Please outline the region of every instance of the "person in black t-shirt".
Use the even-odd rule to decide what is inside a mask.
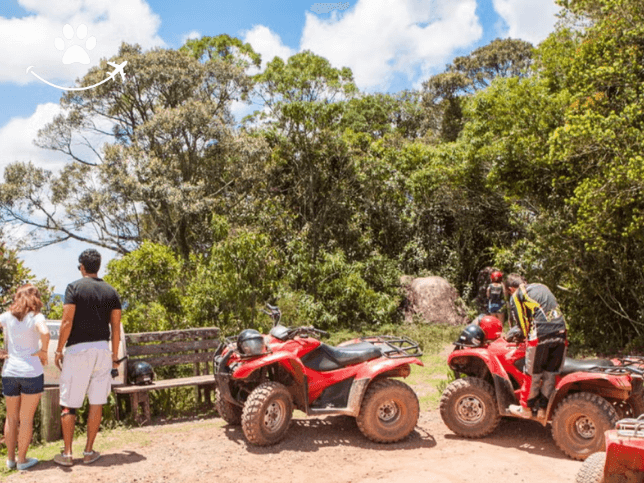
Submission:
[[[89,414],[87,424],[87,439],[83,459],[83,463],[92,463],[100,457],[100,453],[93,450],[93,443],[98,432],[102,416],[102,407],[106,402],[111,389],[111,369],[118,367],[117,362],[121,328],[121,303],[116,290],[97,276],[101,261],[101,255],[95,250],[89,249],[82,252],[79,259],[82,278],[68,285],[65,294],[62,319],[57,349],[55,353],[55,364],[61,370],[60,385],[60,403],[62,410],[61,418],[64,443],[64,449],[61,454],[55,455],[54,460],[58,465],[69,466],[73,465],[72,446],[77,409],[82,407],[86,394],[89,400]]]

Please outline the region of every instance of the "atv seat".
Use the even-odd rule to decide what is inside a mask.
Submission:
[[[611,367],[615,365],[609,360],[604,359],[586,360],[577,360],[570,358],[566,358],[563,367],[561,371],[561,375],[564,376],[576,372],[585,372],[597,367]]]
[[[333,347],[322,343],[319,347],[304,356],[302,359],[303,364],[307,367],[320,372],[334,370],[374,359],[382,356],[381,349],[368,342],[361,342],[353,344],[345,345],[341,347]]]

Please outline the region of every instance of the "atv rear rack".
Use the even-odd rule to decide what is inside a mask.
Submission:
[[[382,335],[378,336],[368,336],[359,338],[360,341],[364,342],[368,342],[378,346],[385,357],[393,359],[397,358],[414,357],[419,357],[423,355],[418,343],[411,339],[404,336]]]
[[[638,417],[637,419],[633,418],[628,418],[620,420],[616,423],[616,427],[618,435],[624,437],[633,437],[644,438],[644,414]]]

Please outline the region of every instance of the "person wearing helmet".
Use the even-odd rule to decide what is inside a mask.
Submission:
[[[490,279],[491,283],[487,285],[486,294],[488,301],[488,314],[492,315],[499,319],[502,325],[504,323],[505,317],[505,289],[502,282],[503,278],[503,273],[495,269],[490,275]]]
[[[564,363],[567,343],[567,331],[563,315],[555,298],[549,288],[542,284],[527,284],[521,275],[512,274],[507,277],[506,284],[511,297],[509,302],[511,318],[521,329],[522,335],[527,341],[524,371],[530,376],[528,384],[524,384],[520,392],[520,405],[512,405],[508,408],[513,415],[528,418],[536,417],[544,419],[548,401],[554,390],[556,377]]]

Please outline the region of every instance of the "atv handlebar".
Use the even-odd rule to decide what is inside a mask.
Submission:
[[[304,326],[302,327],[295,327],[288,330],[288,338],[291,339],[297,336],[307,336],[311,335],[316,336],[323,336],[328,337],[329,333],[325,331],[316,328],[312,326]]]

